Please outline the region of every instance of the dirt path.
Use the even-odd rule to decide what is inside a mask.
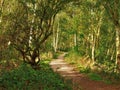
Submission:
[[[73,90],[120,90],[120,85],[108,85],[102,82],[98,81],[94,81],[90,80],[87,76],[84,75],[79,73],[79,72],[74,70],[74,67],[68,64],[64,61],[64,55],[66,54],[63,54],[59,56],[58,59],[53,59],[55,60],[51,61],[50,65],[53,70],[58,73],[66,79],[71,79],[73,84]]]

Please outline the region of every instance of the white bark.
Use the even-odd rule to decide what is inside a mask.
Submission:
[[[76,48],[77,44],[77,33],[74,33],[74,45]]]
[[[31,45],[32,41],[33,28],[33,26],[32,24],[30,30],[29,43],[29,47]],[[36,4],[33,5],[34,13],[34,17],[33,17],[31,22],[34,23],[35,21],[35,15],[37,14],[35,14],[37,6],[36,5]],[[30,7],[32,7],[31,5]]]
[[[3,6],[4,0],[1,0],[0,3],[0,8],[2,14],[3,11]],[[2,21],[2,15],[1,13],[0,20],[0,24]]]
[[[55,52],[57,52],[58,47],[59,35],[59,20],[58,23],[57,27],[56,32],[54,30],[53,37],[53,47]],[[54,29],[55,29],[55,28],[54,27]]]
[[[114,56],[115,50],[113,50],[111,55],[111,59],[109,60],[113,60]],[[112,50],[114,46],[115,45],[112,45]]]
[[[118,56],[120,53],[119,49],[120,50],[119,48],[120,42],[119,39],[120,41],[119,34],[119,29],[116,25],[115,29],[116,31],[116,66],[118,61]]]
[[[91,28],[92,32],[91,33],[91,47],[92,51],[91,49],[92,57],[93,65],[95,62],[95,50],[99,45],[100,29],[102,24],[102,22],[103,16],[102,18],[103,14],[103,11],[101,11],[100,15],[102,16],[98,17],[97,17],[93,11],[92,9],[91,12],[93,18],[90,19],[95,19],[96,20],[98,24],[96,25],[94,25],[94,22],[92,23]],[[97,11],[96,10],[96,12],[97,12]],[[97,21],[98,20],[100,21]]]
[[[92,33],[92,59],[94,63],[95,51],[95,44],[94,39],[94,35]]]

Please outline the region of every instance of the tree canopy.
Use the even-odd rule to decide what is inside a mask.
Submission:
[[[7,0],[3,0],[2,2],[1,0],[1,25],[2,25],[1,29],[3,33],[7,34],[9,38],[8,40],[14,48],[20,52],[22,56],[24,61],[32,65],[33,66],[38,64],[40,60],[40,52],[42,52],[42,45],[53,32],[53,26],[56,14],[66,7],[68,3],[72,2],[74,0],[66,0],[68,1],[62,0],[10,0],[12,1]]]

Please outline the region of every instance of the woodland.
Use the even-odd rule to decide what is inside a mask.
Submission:
[[[50,67],[49,64],[53,58],[55,59],[63,53],[67,53],[64,58],[66,62],[74,66],[79,72],[89,76],[91,74],[90,78],[94,78],[93,80],[101,81],[101,79],[108,84],[116,84],[120,83],[120,0],[0,0],[0,90],[72,90],[70,83],[65,82],[63,78],[58,74],[53,71]]]

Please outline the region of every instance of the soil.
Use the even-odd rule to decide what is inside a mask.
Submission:
[[[60,74],[65,80],[69,80],[69,78],[72,82],[72,86],[73,90],[120,90],[120,84],[107,84],[101,81],[95,81],[91,80],[84,74],[79,73],[77,70],[74,69],[76,68],[64,61],[64,55],[66,54],[62,54],[57,58],[59,59],[55,59],[51,61],[50,65],[51,67],[54,71],[55,72]]]

